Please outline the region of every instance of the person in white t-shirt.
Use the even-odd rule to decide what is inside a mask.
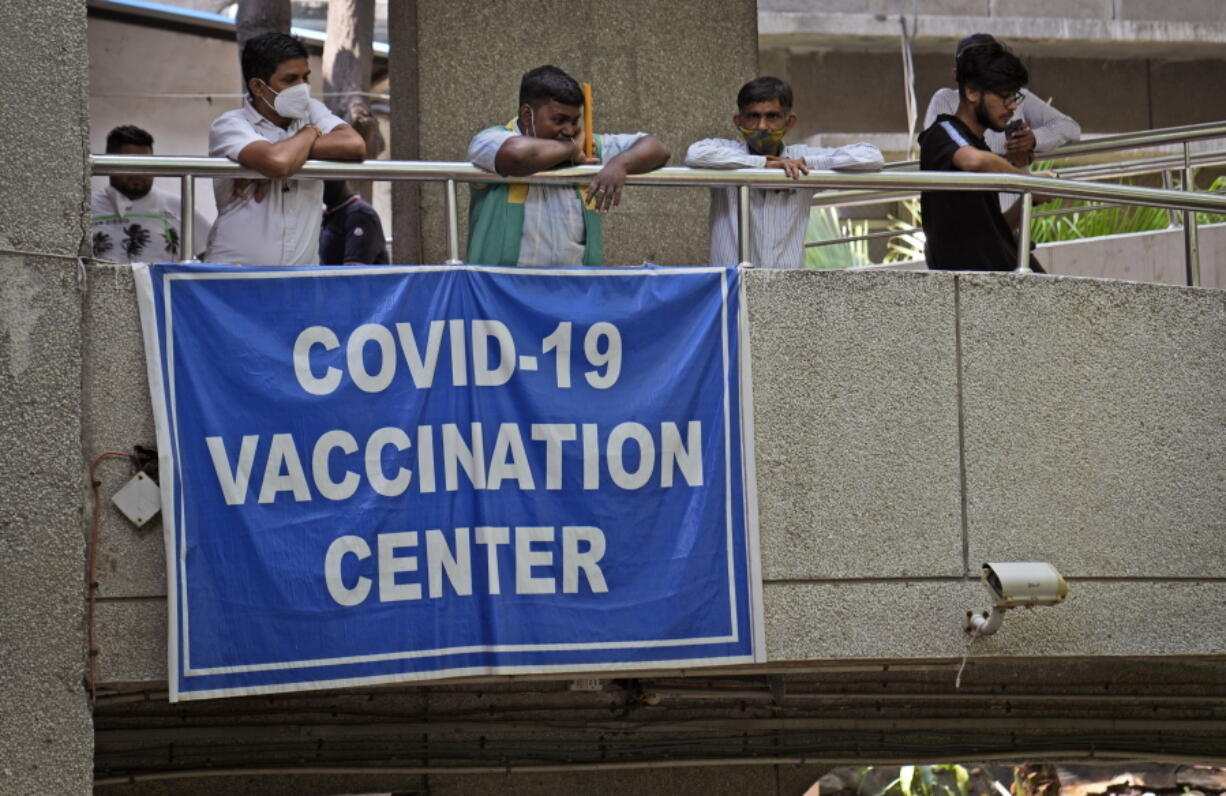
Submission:
[[[120,262],[175,262],[195,256],[203,252],[209,224],[198,211],[194,215],[193,245],[185,253],[180,238],[181,207],[179,194],[153,188],[154,177],[135,175],[112,175],[107,186],[93,190],[91,198],[91,232],[93,255],[96,259]],[[111,130],[106,139],[106,154],[153,155],[153,137],[147,131],[132,125],[122,125]]]
[[[364,141],[357,132],[318,101],[310,98],[308,53],[300,41],[281,33],[266,33],[247,42],[241,55],[242,71],[248,94],[240,108],[221,114],[210,129],[210,155],[227,157],[264,175],[268,180],[214,179],[214,190],[219,213],[208,242],[207,261],[261,265],[306,265],[318,263],[318,244],[322,218],[323,180],[292,178],[309,158],[360,161],[367,155]]]

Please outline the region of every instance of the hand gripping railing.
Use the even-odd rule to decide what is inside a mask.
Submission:
[[[1029,271],[1029,214],[1034,194],[1156,207],[1187,212],[1226,213],[1226,197],[1143,187],[1090,183],[1022,175],[908,171],[887,171],[866,173],[814,172],[796,181],[773,169],[708,170],[673,167],[627,177],[628,185],[739,188],[740,259],[744,265],[751,265],[750,188],[848,189],[869,192],[912,192],[920,190],[995,191],[1022,193],[1023,222],[1018,242],[1018,271]],[[432,181],[446,183],[448,263],[460,263],[456,182],[556,184],[568,185],[589,181],[599,170],[595,165],[555,170],[524,177],[504,178],[461,162],[371,160],[359,163],[308,161],[297,174],[303,178]],[[181,240],[191,241],[194,179],[198,177],[229,178],[260,178],[260,174],[222,158],[114,155],[92,155],[91,166],[94,175],[134,174],[181,177],[182,205]]]

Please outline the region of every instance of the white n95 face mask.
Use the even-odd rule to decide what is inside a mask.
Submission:
[[[300,83],[278,93],[273,90],[276,95],[272,108],[281,116],[290,119],[304,119],[309,116],[310,102],[310,92],[309,85],[305,83]]]

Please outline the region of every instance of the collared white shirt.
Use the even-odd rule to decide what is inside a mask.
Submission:
[[[581,202],[576,187],[531,184],[524,205],[524,220],[518,266],[578,265],[583,263],[586,238]],[[502,128],[482,130],[469,142],[468,157],[472,164],[487,171],[496,173],[495,162],[498,151],[508,139],[522,134],[517,123],[514,131]],[[641,132],[633,134],[601,134],[601,164],[606,162],[629,148],[647,134]]]
[[[1076,142],[1080,139],[1081,129],[1078,123],[1042,100],[1024,87],[1021,92],[1025,98],[1015,110],[1013,118],[1023,120],[1033,131],[1035,138],[1035,153],[1044,153],[1068,143]],[[956,115],[959,105],[959,94],[956,89],[942,88],[936,91],[931,99],[925,115],[923,129],[928,129],[941,114]],[[984,141],[992,152],[1001,155],[1005,153],[1006,140],[1003,132],[985,130]]]
[[[213,179],[218,214],[209,238],[206,261],[258,265],[317,265],[322,212],[323,182],[318,179],[296,179],[272,180],[264,199],[256,203],[249,185],[245,196],[233,198],[234,179]],[[252,105],[249,98],[245,98],[241,107],[224,113],[215,120],[210,130],[210,155],[226,157],[237,162],[241,150],[255,141],[280,142],[292,136],[308,123],[316,126],[325,134],[344,122],[319,101],[311,99],[308,120],[294,120],[286,130],[263,118]]]
[[[755,189],[750,191],[751,253],[753,265],[763,267],[796,269],[804,267],[804,239],[815,189],[800,188],[796,189]],[[713,188],[711,192],[709,219],[710,227],[710,265],[735,265],[739,263],[738,192],[737,188]],[[787,145],[780,156],[791,159],[803,159],[812,170],[880,170],[884,161],[878,148],[868,143],[861,142],[838,148],[824,148],[799,144]],[[744,141],[712,138],[696,142],[687,151],[685,165],[692,168],[725,169],[766,167],[766,157],[750,153]]]
[[[132,200],[109,184],[93,191],[91,197],[91,234],[93,255],[96,259],[120,262],[177,262],[204,251],[208,233],[208,223],[199,212],[194,213],[193,245],[190,252],[183,252],[179,234],[181,213],[180,196],[153,187],[145,196]]]

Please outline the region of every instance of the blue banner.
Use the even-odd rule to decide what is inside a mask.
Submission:
[[[158,436],[168,571],[170,693],[173,700],[488,674],[569,673],[755,662],[762,659],[761,609],[742,330],[742,286],[737,268],[520,268],[417,266],[254,268],[213,265],[136,265],[136,272]]]

